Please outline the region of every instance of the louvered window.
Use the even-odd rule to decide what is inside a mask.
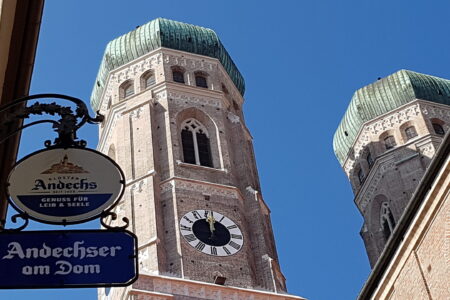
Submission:
[[[119,96],[120,100],[122,100],[133,95],[134,93],[134,85],[133,81],[129,80],[128,80],[121,85],[119,89]]]
[[[201,87],[205,88],[209,87],[207,85],[207,80],[205,76],[201,75],[196,75],[195,77],[196,85],[197,87]]]
[[[147,74],[145,78],[145,88],[148,88],[154,85],[155,85],[156,81],[155,82],[155,77],[154,75],[150,73],[151,74]]]
[[[132,84],[129,84],[124,87],[124,98],[126,98],[134,94],[134,88]]]
[[[181,83],[185,83],[184,78],[184,73],[182,71],[178,70],[174,70],[172,71],[173,77],[173,81],[176,82]]]
[[[410,126],[405,129],[405,133],[407,140],[409,140],[417,136],[417,133],[414,126]]]
[[[387,136],[384,140],[385,148],[388,150],[394,148],[396,146],[396,142],[394,137],[392,136]]]

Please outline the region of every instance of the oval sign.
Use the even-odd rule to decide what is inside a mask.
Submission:
[[[15,165],[8,178],[8,193],[15,207],[26,213],[33,219],[46,223],[58,224],[81,223],[99,216],[104,210],[112,205],[123,193],[125,183],[122,170],[113,160],[99,152],[91,149],[71,148],[56,148],[36,152],[24,158]]]

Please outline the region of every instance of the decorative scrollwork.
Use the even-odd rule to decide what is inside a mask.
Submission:
[[[24,220],[24,223],[20,226],[16,228],[7,229],[3,229],[2,232],[17,232],[21,231],[27,227],[29,223],[29,218],[27,214],[23,213],[19,213],[12,216],[11,215],[11,219],[12,223],[17,223],[19,217],[20,218]],[[5,225],[5,221],[3,220],[1,221],[3,227]]]
[[[77,141],[76,131],[82,126],[87,123],[94,124],[102,122],[105,117],[98,113],[94,118],[90,116],[86,104],[80,99],[64,95],[56,94],[38,94],[19,99],[0,107],[0,113],[5,112],[0,125],[0,143],[24,129],[33,125],[41,123],[53,123],[53,129],[58,133],[58,138],[54,141],[55,146],[73,147],[85,147],[86,141]],[[30,123],[26,125],[20,126],[11,132],[3,133],[1,128],[10,128],[11,123],[28,118],[32,115],[41,115],[46,114],[53,116],[58,115],[62,118],[58,120],[42,120]],[[24,102],[43,98],[54,98],[66,100],[73,102],[76,106],[75,113],[71,107],[59,105],[55,102],[49,103],[45,103],[35,102],[29,106],[23,105]],[[21,107],[17,105],[22,104]]]
[[[100,216],[100,221],[102,226],[108,230],[117,231],[125,230],[129,225],[129,220],[127,217],[123,217],[122,220],[125,224],[126,225],[120,226],[111,226],[107,224],[106,225],[105,219],[109,217],[111,217],[111,221],[117,220],[118,217],[117,214],[111,211],[104,211]]]

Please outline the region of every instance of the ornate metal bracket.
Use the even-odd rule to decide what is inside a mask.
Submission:
[[[2,229],[2,232],[17,232],[21,231],[27,227],[29,223],[29,219],[27,214],[23,213],[19,213],[12,216],[11,215],[11,219],[12,223],[17,223],[19,217],[20,218],[24,220],[24,223],[20,226],[16,228],[7,229],[3,228],[6,222],[7,221],[3,220],[0,221]]]
[[[111,217],[111,221],[117,220],[118,217],[117,214],[111,211],[104,211],[100,216],[100,221],[102,226],[108,230],[115,231],[121,231],[126,229],[129,225],[129,220],[127,217],[123,217],[122,220],[125,224],[126,225],[120,226],[111,226],[107,224],[106,225],[105,219],[109,217]]]
[[[46,141],[45,144],[48,147],[85,147],[86,141],[78,141],[76,133],[78,129],[87,123],[94,124],[102,122],[105,117],[98,113],[95,117],[91,117],[85,103],[80,99],[69,96],[58,94],[36,94],[19,99],[0,107],[0,113],[6,112],[0,125],[0,143],[2,143],[7,139],[24,129],[31,126],[42,123],[51,123],[58,136],[52,145],[50,141]],[[22,120],[28,118],[32,115],[41,115],[46,114],[53,116],[60,115],[60,120],[50,120],[46,119],[32,122],[22,126],[10,132],[4,133],[2,128],[8,128],[10,124],[18,120]],[[73,102],[77,106],[74,112],[72,107],[59,105],[55,102],[49,103],[42,103],[36,102],[29,106],[22,106],[18,108],[11,109],[20,104],[32,100],[45,98],[50,99],[61,99]]]

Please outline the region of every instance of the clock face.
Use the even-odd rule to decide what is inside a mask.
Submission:
[[[227,256],[235,254],[242,248],[243,242],[243,236],[241,231],[237,225],[229,218],[217,212],[209,210],[194,210],[184,215],[180,221],[180,231],[186,241],[197,250],[209,255],[218,256]]]

